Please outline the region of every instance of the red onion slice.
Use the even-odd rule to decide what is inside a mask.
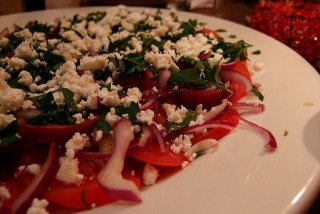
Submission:
[[[165,146],[164,139],[160,131],[154,123],[150,125],[149,126],[149,127],[151,131],[156,137],[160,147],[161,152],[164,153],[166,150]]]
[[[227,107],[228,101],[229,100],[226,99],[222,100],[221,104],[217,106],[213,106],[203,117],[203,119],[205,122],[209,121],[213,119],[217,116]]]
[[[230,122],[226,121],[223,121],[217,120],[215,121],[209,121],[201,125],[196,125],[190,126],[184,129],[182,132],[183,133],[189,134],[194,133],[198,133],[204,130],[205,129],[219,128],[223,128],[229,130],[231,130],[235,128]]]
[[[239,117],[239,119],[251,128],[259,133],[265,138],[266,142],[267,142],[265,146],[266,150],[267,151],[271,152],[275,150],[277,147],[277,143],[275,138],[272,133],[268,130],[256,124],[244,119],[245,118]]]
[[[170,78],[171,74],[171,72],[168,69],[160,71],[159,76],[159,86],[160,88],[164,88],[167,87],[167,83],[169,78]]]
[[[220,74],[223,80],[226,81],[230,81],[230,80],[238,82],[242,84],[245,88],[247,93],[251,91],[252,89],[252,84],[250,80],[247,77],[240,73],[234,71],[228,70],[224,70],[226,71],[221,71]]]
[[[154,108],[156,103],[156,99],[151,99],[149,100],[140,107],[141,110],[144,111],[148,109],[153,109]]]
[[[55,174],[58,168],[58,149],[56,144],[52,143],[51,142],[49,149],[47,158],[41,169],[39,173],[32,182],[22,194],[16,199],[12,205],[11,210],[12,213],[24,213],[31,204],[33,199],[37,197],[38,197],[45,192],[48,187],[50,183],[51,178],[54,177]]]
[[[254,114],[261,113],[265,110],[265,106],[263,104],[259,103],[236,103],[231,106],[227,107],[230,109],[235,110],[241,115],[248,114]]]
[[[129,119],[124,118],[116,122],[114,126],[113,125],[114,141],[115,145],[114,150],[109,159],[109,160],[99,173],[97,177],[98,182],[105,191],[117,198],[128,201],[137,202],[141,202],[140,192],[138,188],[132,181],[124,179],[121,174],[124,167],[125,158],[130,142],[134,139],[134,135],[131,122]]]

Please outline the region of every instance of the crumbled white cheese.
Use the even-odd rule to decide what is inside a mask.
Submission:
[[[0,67],[0,80],[4,80],[5,81],[10,79],[11,77],[11,75],[5,71],[6,70]]]
[[[191,148],[192,144],[191,139],[193,136],[194,135],[179,135],[178,137],[173,140],[173,143],[170,147],[170,148],[173,152],[177,154],[181,152],[183,152],[183,153],[187,151]]]
[[[0,47],[3,47],[7,45],[9,41],[10,40],[6,37],[2,37],[0,40]]]
[[[29,29],[27,28],[26,28],[22,30],[14,33],[14,37],[15,36],[22,39],[28,40],[32,39],[32,35],[33,36]]]
[[[25,86],[29,87],[30,85],[33,81],[33,79],[31,75],[28,71],[23,70],[23,72],[22,70],[18,76],[19,78],[18,83],[19,83]]]
[[[11,88],[5,81],[1,80],[0,81],[0,113],[5,113],[11,111],[15,111],[21,108],[22,105],[24,101],[24,98],[26,94],[21,89]]]
[[[79,173],[79,168],[78,166],[79,162],[77,158],[71,158],[64,156],[66,157],[61,157],[59,161],[60,163],[60,167],[56,175],[56,179],[66,184],[79,184],[83,181],[84,177],[85,176]]]
[[[76,41],[81,39],[76,33],[75,31],[69,30],[70,31],[66,31],[62,33],[61,32],[61,36],[71,42]]]
[[[22,108],[24,111],[30,109],[36,109],[36,105],[35,107],[33,103],[31,100],[24,100],[23,105],[22,103]]]
[[[151,52],[145,54],[145,60],[150,64],[154,66],[155,68],[160,69],[167,69],[173,67],[177,67],[176,64],[175,64],[171,54],[165,54],[167,53],[162,54],[158,54]]]
[[[66,153],[65,153],[68,158],[74,158],[77,151],[81,150],[85,147],[86,147],[90,146],[89,139],[87,135],[85,134],[81,134],[78,132],[76,132],[71,139],[67,141],[65,145],[66,151]]]
[[[151,185],[155,184],[156,181],[158,177],[159,176],[158,171],[155,167],[148,163],[144,166],[143,171],[142,177],[143,179],[143,184],[147,185]]]
[[[253,70],[255,71],[259,71],[263,69],[265,65],[263,64],[265,63],[259,62],[254,62],[253,66],[252,67]]]
[[[7,114],[1,114],[0,112],[0,130],[6,127],[14,121],[16,120],[15,116],[11,114],[5,115]]]
[[[120,103],[120,98],[117,91],[110,91],[106,88],[102,88],[98,93],[98,95],[101,99],[100,103],[109,107],[115,107],[119,105]]]
[[[199,33],[194,36],[192,35],[188,35],[187,37],[183,37],[179,40],[178,40],[174,46],[174,49],[175,47],[177,53],[181,56],[189,56],[194,58],[196,60],[199,55],[199,54],[203,52],[208,53],[206,52],[211,52],[211,46],[212,45],[208,44],[208,38],[203,35],[202,33]]]
[[[142,94],[138,87],[132,87],[134,88],[129,88],[127,92],[127,96],[121,99],[121,103],[122,103],[124,107],[129,107],[132,101],[133,102],[138,103],[142,96]]]
[[[55,92],[51,95],[53,95],[53,98],[56,104],[59,105],[63,105],[65,101],[64,94],[60,91],[56,91],[58,92]]]
[[[8,188],[5,186],[0,186],[0,202],[6,199],[8,199],[12,196],[11,195]]]
[[[122,40],[128,37],[130,33],[128,31],[124,30],[125,31],[122,31],[115,33],[110,36],[110,40],[113,42],[120,40]]]
[[[34,32],[33,35],[33,40],[40,41],[45,41],[46,37],[45,38],[45,33],[41,32]]]
[[[95,56],[93,57],[83,57],[80,61],[80,68],[84,70],[89,70],[94,71],[99,70],[103,70],[107,64],[107,60],[106,57],[102,56]]]
[[[25,60],[15,57],[11,57],[8,61],[8,67],[11,68],[16,69],[14,70],[19,70],[24,68],[26,64]]]
[[[36,199],[33,199],[31,206],[27,211],[26,214],[49,214],[49,213],[46,209],[46,208],[49,204],[49,202],[45,199],[38,200],[40,199],[36,198],[34,198]]]
[[[84,120],[81,113],[78,113],[71,116],[76,119],[76,123],[75,121],[76,124],[82,123],[86,120]]]
[[[175,107],[177,106],[173,104],[164,103],[162,106],[163,110],[165,111],[168,118],[166,119],[170,122],[177,123],[181,123],[184,119],[185,118],[188,111],[184,106],[182,106],[179,108]]]
[[[38,164],[32,164],[25,166],[26,165],[22,165],[18,167],[19,172],[18,173],[18,174],[22,172],[23,171],[27,172],[31,174],[36,175],[40,172],[41,168],[42,167]]]
[[[148,109],[149,110],[139,112],[136,116],[138,121],[142,123],[147,123],[145,124],[151,125],[153,123],[154,113],[152,110]]]
[[[25,42],[20,43],[16,49],[15,50],[15,56],[19,58],[25,59],[26,60],[31,59],[37,56],[37,52],[31,48],[30,43],[27,41],[23,41]]]
[[[113,126],[117,121],[121,119],[121,117],[117,115],[116,116],[115,110],[116,109],[112,108],[111,107],[110,112],[108,112],[105,118],[105,121],[111,126]]]

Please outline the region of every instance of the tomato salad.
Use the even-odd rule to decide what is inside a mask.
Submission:
[[[3,29],[0,35],[0,213],[15,213],[54,212],[58,210],[78,211],[118,201],[142,202],[140,192],[145,186],[152,185],[163,178],[185,167],[198,157],[216,149],[220,139],[231,132],[240,123],[248,126],[265,137],[267,151],[274,151],[277,146],[275,139],[269,131],[243,118],[243,114],[264,112],[264,105],[260,103],[243,103],[240,99],[251,92],[263,100],[258,84],[253,84],[247,62],[249,44],[244,41],[228,42],[215,31],[207,28],[205,24],[195,20],[181,21],[174,11],[147,10],[136,12],[124,6],[119,6],[103,11],[75,15],[71,18],[63,17],[57,19],[52,23],[29,22],[24,27],[16,26]]]

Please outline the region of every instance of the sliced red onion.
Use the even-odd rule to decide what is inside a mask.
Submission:
[[[164,153],[166,151],[164,139],[160,131],[157,126],[153,123],[154,124],[149,125],[149,127],[151,131],[156,137],[160,147],[161,152]]]
[[[3,29],[0,33],[0,39],[4,38],[2,37],[7,37],[10,33],[8,28],[7,27]]]
[[[159,76],[159,86],[160,88],[164,88],[167,87],[167,83],[169,78],[170,78],[171,74],[171,72],[168,69],[160,71]]]
[[[142,129],[141,137],[140,138],[138,144],[140,147],[145,147],[145,146],[149,139],[152,135],[152,133],[149,127],[145,126],[143,126]]]
[[[222,100],[221,104],[217,106],[213,106],[203,117],[204,122],[209,121],[213,119],[217,116],[227,107],[228,101],[229,100],[225,99],[223,100]]]
[[[141,110],[144,111],[148,109],[153,109],[154,108],[156,103],[156,99],[151,99],[149,100],[140,107]]]
[[[233,62],[225,63],[220,64],[220,70],[223,71],[231,70],[233,66],[234,67],[236,63],[236,61],[231,61]]]
[[[234,125],[227,121],[224,121],[216,120],[214,121],[209,121],[201,125],[197,124],[197,125],[190,126],[182,130],[182,133],[190,134],[193,133],[198,133],[204,130],[205,129],[219,128],[223,128],[229,130],[230,130],[234,129]]]
[[[50,183],[51,178],[54,177],[55,173],[57,172],[58,166],[58,149],[56,144],[52,143],[51,142],[49,149],[47,158],[41,169],[39,173],[32,182],[22,194],[16,199],[12,205],[11,210],[12,213],[24,213],[31,204],[34,198],[41,196],[47,189]]]
[[[113,127],[114,141],[115,145],[114,150],[109,159],[109,160],[99,173],[97,177],[98,182],[104,190],[113,196],[122,200],[130,201],[135,202],[141,202],[140,190],[138,188],[132,181],[124,179],[121,174],[124,167],[125,158],[130,142],[134,139],[134,135],[131,120],[124,118],[115,123]]]
[[[268,130],[256,124],[244,119],[245,118],[239,117],[239,119],[251,128],[259,133],[265,138],[266,142],[267,142],[265,146],[266,150],[270,152],[274,151],[277,147],[277,143],[275,138],[272,133]]]
[[[218,141],[214,139],[206,139],[201,141],[200,141],[192,146],[186,153],[185,156],[190,161],[192,161],[194,158],[193,154],[197,152],[202,151],[206,152],[210,149],[217,148],[218,144]]]
[[[265,110],[265,106],[263,104],[259,103],[236,103],[231,106],[227,107],[230,109],[235,110],[241,115],[248,114],[254,114],[261,113]]]
[[[253,87],[251,82],[247,77],[240,73],[230,70],[224,70],[226,71],[221,71],[220,74],[223,80],[227,81],[231,80],[236,81],[242,84],[245,88],[246,92],[250,92],[252,90],[252,86]]]

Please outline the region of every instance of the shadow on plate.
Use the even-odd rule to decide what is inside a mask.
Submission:
[[[303,140],[306,147],[313,156],[320,162],[320,112],[319,112],[309,120],[305,127],[303,131]]]

